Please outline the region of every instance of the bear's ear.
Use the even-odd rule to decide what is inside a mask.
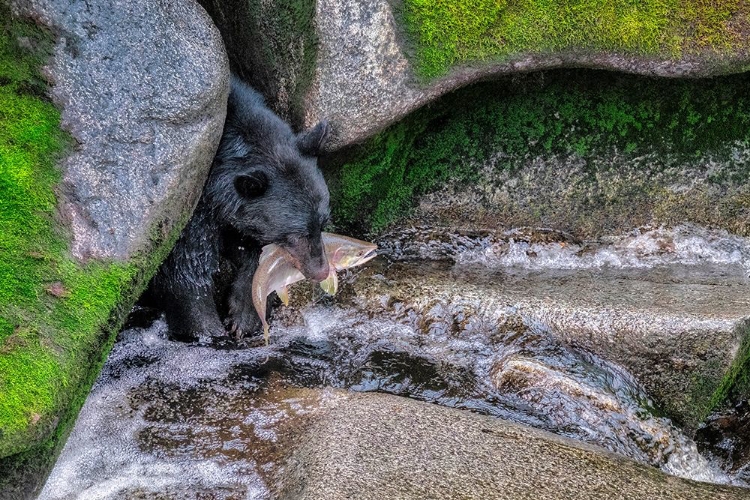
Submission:
[[[247,199],[254,199],[264,194],[268,187],[268,176],[263,172],[259,171],[246,175],[241,175],[235,178],[234,183],[235,188],[241,196]]]
[[[297,147],[302,154],[309,156],[318,156],[320,153],[324,144],[330,133],[331,128],[327,120],[323,120],[315,126],[298,134],[296,140]]]

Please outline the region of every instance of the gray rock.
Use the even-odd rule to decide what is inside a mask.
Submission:
[[[291,456],[281,471],[281,499],[430,499],[532,499],[536,500],[570,498],[581,499],[716,500],[747,499],[750,495],[747,490],[706,484],[673,477],[592,446],[585,445],[547,433],[493,418],[382,394],[363,394],[350,397],[321,415],[306,429],[305,440]]]
[[[406,55],[406,47],[393,11],[392,2],[388,0],[361,2],[354,0],[318,0],[317,5],[318,59],[315,77],[306,101],[305,122],[310,126],[326,116],[330,118],[336,134],[328,146],[332,150],[361,141],[398,120],[411,111],[446,93],[473,82],[505,74],[565,67],[579,67],[608,69],[653,76],[680,77],[698,77],[740,71],[747,66],[746,55],[741,54],[720,59],[713,54],[679,59],[622,55],[615,53],[573,50],[554,53],[521,53],[501,62],[483,61],[451,70],[447,75],[426,83],[419,81]]]
[[[430,193],[419,196],[416,209],[409,216],[409,222],[416,225],[433,224],[456,228],[509,228],[523,226],[545,227],[570,232],[580,238],[594,238],[627,232],[637,227],[649,225],[674,226],[688,222],[708,227],[718,227],[740,235],[750,235],[749,185],[742,173],[750,160],[750,149],[746,143],[726,143],[726,152],[701,154],[689,159],[667,152],[648,152],[634,159],[614,150],[584,157],[544,154],[521,159],[507,158],[499,151],[486,161],[476,162],[477,180],[471,183],[449,182]],[[503,162],[512,164],[513,168],[504,167]]]
[[[304,105],[304,95],[308,89],[313,75],[316,57],[317,37],[315,27],[315,0],[300,0],[293,2],[285,0],[198,0],[212,18],[224,39],[233,72],[264,95],[266,102],[277,114],[297,128],[301,127],[302,109]]]
[[[53,57],[45,71],[53,86],[52,98],[62,110],[62,127],[71,133],[78,144],[73,153],[62,161],[63,177],[60,206],[61,217],[73,232],[72,251],[77,258],[124,259],[150,248],[150,240],[165,236],[189,214],[197,201],[219,140],[225,115],[228,89],[228,63],[219,34],[201,7],[192,0],[168,1],[129,1],[99,2],[48,0],[13,0],[13,9],[18,14],[34,18],[58,34]]]

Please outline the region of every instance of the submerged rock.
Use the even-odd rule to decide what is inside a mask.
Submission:
[[[262,349],[220,349],[167,340],[166,322],[159,318],[149,329],[133,328],[123,331],[88,398],[55,467],[39,497],[46,500],[78,498],[95,499],[147,498],[214,499],[266,499],[281,457],[304,436],[303,427],[313,415],[342,397],[342,391],[290,387],[272,370],[276,360],[268,362]]]
[[[744,480],[750,479],[750,405],[747,400],[743,400],[732,408],[723,408],[712,413],[701,426],[696,433],[696,443],[701,450],[718,459],[723,469]]]
[[[281,499],[379,499],[386,498],[419,499],[426,498],[547,499],[574,498],[578,499],[709,500],[745,499],[748,494],[746,490],[707,484],[673,477],[610,453],[544,432],[493,418],[382,394],[355,395],[318,416],[306,430],[304,442],[293,453],[281,470]]]

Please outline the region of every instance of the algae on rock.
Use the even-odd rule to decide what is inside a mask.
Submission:
[[[59,111],[44,97],[47,85],[38,78],[37,70],[52,46],[49,36],[29,24],[12,20],[7,7],[1,6],[3,22],[0,38],[0,213],[0,468],[0,488],[11,488],[5,481],[14,476],[11,469],[35,460],[28,455],[9,459],[5,457],[27,450],[40,442],[44,454],[51,455],[56,437],[48,437],[77,397],[81,403],[86,391],[77,395],[75,387],[89,384],[96,372],[91,370],[90,359],[101,344],[101,328],[136,274],[133,265],[95,263],[85,266],[76,263],[70,255],[64,233],[55,220],[55,186],[61,176],[54,162],[64,154],[70,141],[59,128]]]
[[[342,154],[328,165],[334,199],[335,220],[342,226],[376,232],[416,211],[415,220],[500,227],[534,225],[560,229],[584,238],[614,233],[647,224],[693,222],[727,229],[737,234],[750,235],[750,103],[746,91],[750,78],[747,74],[704,80],[659,80],[594,71],[568,70],[514,77],[493,83],[480,84],[449,95],[430,107],[419,110],[362,145]]]

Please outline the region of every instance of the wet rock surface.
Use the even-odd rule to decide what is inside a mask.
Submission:
[[[140,251],[150,251],[152,239],[165,236],[189,214],[197,201],[220,137],[226,110],[229,71],[225,51],[218,32],[200,6],[192,0],[172,2],[130,2],[120,1],[97,4],[81,1],[35,0],[15,0],[10,3],[16,13],[40,22],[58,35],[53,56],[45,70],[52,85],[52,98],[62,110],[62,128],[70,133],[78,144],[74,152],[62,161],[61,215],[73,234],[72,253],[80,259],[96,258],[125,259]]]
[[[170,341],[163,318],[138,324],[136,315],[119,339],[40,498],[125,498],[160,494],[199,499],[203,493],[219,498],[331,498],[375,494],[403,484],[394,497],[422,498],[443,487],[496,488],[501,482],[509,498],[527,498],[534,490],[557,499],[560,491],[580,490],[591,498],[748,498],[747,490],[716,487],[668,477],[664,472],[688,479],[743,486],[744,457],[729,467],[712,452],[701,456],[689,433],[662,414],[668,391],[651,394],[669,374],[682,385],[710,359],[715,364],[729,356],[737,307],[744,306],[744,239],[707,239],[707,233],[659,232],[625,238],[582,252],[570,248],[587,244],[547,231],[521,230],[508,234],[447,234],[414,229],[404,239],[393,235],[381,249],[400,260],[377,259],[366,267],[340,277],[340,293],[332,299],[306,283],[293,288],[292,305],[275,310],[269,347],[258,337],[206,346]],[[674,244],[667,256],[655,257],[662,245],[645,243],[669,235]],[[578,441],[575,445],[536,431],[521,430],[505,420]],[[522,252],[527,263],[512,266],[499,257]],[[653,351],[651,372],[631,360]],[[731,260],[722,276],[706,259],[710,252],[715,263]],[[404,398],[356,397],[357,392],[386,393]],[[446,455],[448,475],[430,476]],[[662,360],[667,354],[694,364]],[[386,477],[399,477],[393,484],[380,484]],[[403,397],[449,408],[413,403]],[[432,251],[445,260],[428,260]],[[370,446],[368,435],[382,444]],[[489,434],[477,428],[497,428]]]
[[[562,343],[592,353],[624,367],[640,381],[662,409],[692,430],[706,416],[711,399],[735,361],[739,362],[739,349],[748,329],[748,310],[747,248],[743,239],[683,228],[674,232],[654,231],[630,235],[604,245],[577,243],[567,236],[548,231],[530,235],[517,230],[506,233],[483,232],[433,238],[416,230],[407,230],[408,238],[391,240],[384,249],[402,260],[390,265],[384,260],[367,268],[340,298],[371,312],[383,310],[426,332],[436,331],[459,337],[478,330],[502,332],[509,318],[519,318],[524,324]],[[446,260],[414,265],[415,248],[421,258],[443,254]]]
[[[455,228],[511,228],[525,226],[542,226],[573,233],[580,238],[594,239],[628,231],[644,225],[664,225],[672,227],[687,223],[726,229],[732,233],[747,236],[750,232],[750,213],[747,209],[750,190],[742,174],[750,162],[750,148],[746,141],[726,141],[721,151],[702,152],[688,158],[674,152],[652,151],[633,157],[615,149],[586,156],[545,154],[518,159],[499,151],[475,167],[478,173],[474,183],[450,182],[431,193],[421,196],[415,209],[409,217],[411,223],[419,225],[427,224]]]
[[[450,498],[545,499],[573,498],[584,499],[747,499],[747,491],[703,484],[667,476],[657,471],[593,447],[589,447],[536,430],[483,416],[380,394],[357,395],[326,413],[307,430],[305,442],[293,455],[284,469],[281,499],[354,498],[368,499],[391,498]]]
[[[308,416],[338,397],[336,391],[289,388],[263,364],[264,356],[253,350],[226,351],[165,340],[164,322],[159,319],[151,329],[134,328],[123,333],[80,415],[69,442],[39,498],[210,498],[215,499],[268,498],[268,478],[283,450],[293,447]]]

